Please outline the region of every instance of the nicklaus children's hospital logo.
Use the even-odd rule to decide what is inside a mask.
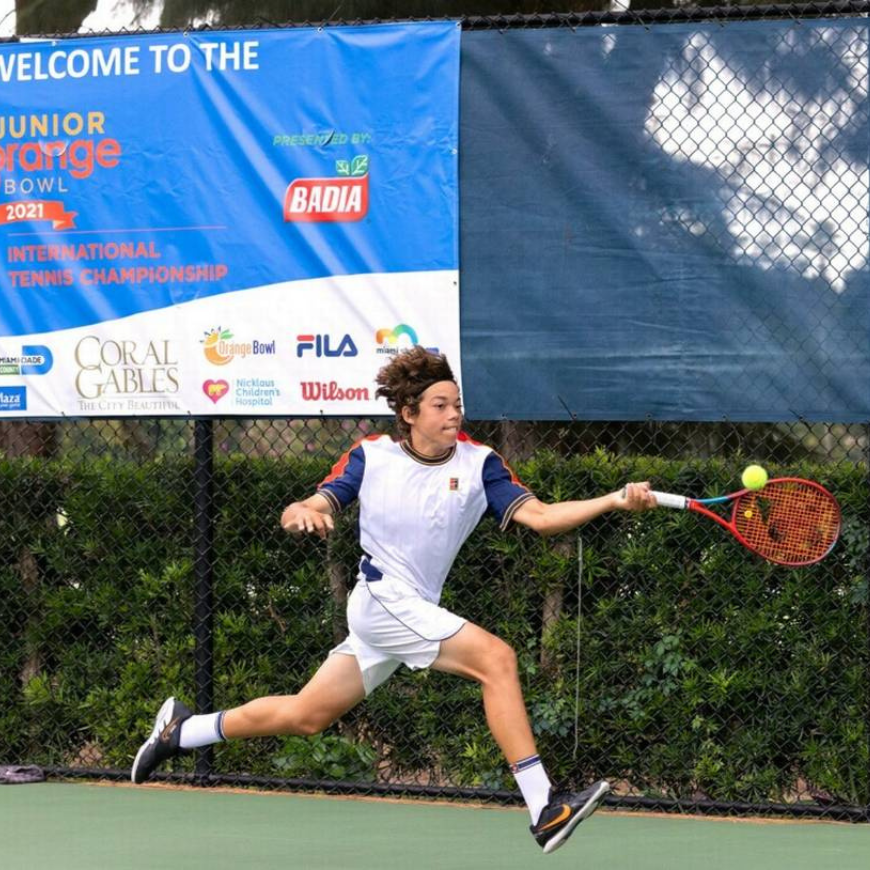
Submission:
[[[203,393],[215,404],[229,392],[230,386],[228,382],[224,379],[216,380],[209,379],[204,382],[202,386]]]
[[[331,178],[299,178],[290,183],[285,193],[283,210],[285,222],[344,222],[359,221],[367,215],[369,202],[368,177],[369,160],[367,155],[359,155],[350,160],[336,160],[336,176]]]

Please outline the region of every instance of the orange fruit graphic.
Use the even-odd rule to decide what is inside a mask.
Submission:
[[[232,333],[228,330],[223,330],[219,327],[206,333],[206,337],[202,342],[206,359],[212,364],[222,366],[230,362],[233,358],[233,354],[224,354],[220,352],[218,345],[219,341],[232,338]]]

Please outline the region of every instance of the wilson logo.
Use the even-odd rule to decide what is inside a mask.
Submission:
[[[302,400],[307,401],[370,401],[370,394],[368,388],[341,387],[334,381],[329,382],[301,382]]]
[[[365,217],[368,211],[368,174],[360,177],[338,178],[318,178],[296,179],[288,186],[284,199],[284,222],[343,222],[358,221]]]

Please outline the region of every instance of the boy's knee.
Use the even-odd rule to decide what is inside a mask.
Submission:
[[[331,725],[332,721],[326,717],[308,714],[297,717],[293,723],[290,732],[295,735],[309,737],[319,734]]]
[[[318,734],[325,729],[318,724],[319,723],[309,720],[304,720],[294,724],[292,731],[294,735],[309,737]]]
[[[518,671],[517,656],[511,645],[495,637],[487,654],[488,670],[491,676],[495,678],[515,678]]]

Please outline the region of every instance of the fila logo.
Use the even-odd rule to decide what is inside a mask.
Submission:
[[[349,334],[345,334],[337,346],[333,347],[332,342],[329,335],[313,334],[299,334],[297,338],[297,357],[301,357],[305,354],[313,351],[316,357],[353,357],[358,355],[358,350],[353,340]]]
[[[368,211],[368,174],[360,177],[340,178],[310,178],[296,179],[287,188],[284,199],[284,222],[343,222],[358,221],[365,217]]]
[[[459,487],[459,479],[455,477],[451,477],[449,480],[449,491],[458,491]]]

